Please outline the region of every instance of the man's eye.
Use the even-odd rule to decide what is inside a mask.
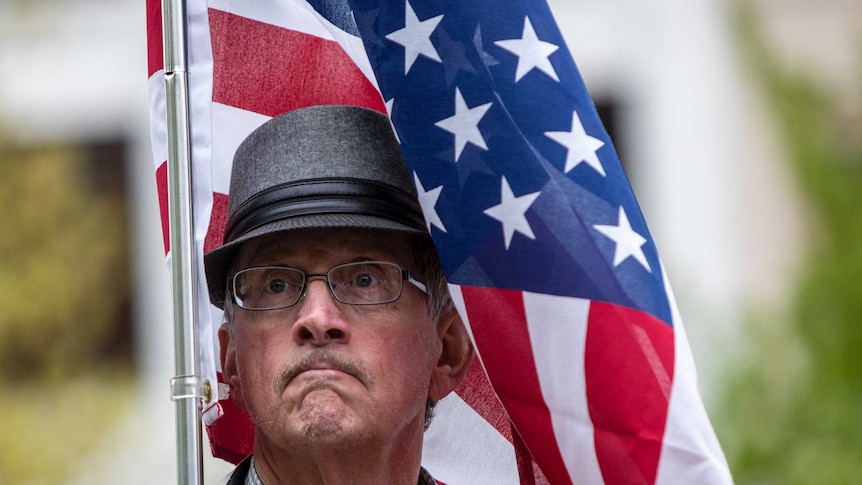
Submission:
[[[376,278],[370,274],[365,273],[357,275],[354,279],[354,283],[356,287],[363,288],[368,288],[374,286],[376,281]]]
[[[271,293],[280,293],[285,291],[288,287],[287,283],[283,280],[271,280],[268,285],[268,291]]]

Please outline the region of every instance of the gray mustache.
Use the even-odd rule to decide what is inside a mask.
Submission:
[[[368,386],[373,383],[373,378],[360,361],[352,358],[328,352],[319,352],[305,355],[297,359],[276,376],[274,383],[275,392],[281,394],[293,378],[305,371],[318,368],[329,368],[346,373],[356,378],[365,385]]]

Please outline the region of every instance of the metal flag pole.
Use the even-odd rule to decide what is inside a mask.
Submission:
[[[191,157],[191,133],[189,99],[187,18],[186,0],[162,0],[162,17],[164,56],[164,70],[166,93],[170,236],[175,362],[175,376],[171,381],[171,397],[176,406],[177,462],[178,485],[203,485],[203,466],[201,412],[202,399],[209,400],[207,382],[199,375],[198,352],[196,341],[197,312],[196,307],[196,262],[194,240]]]

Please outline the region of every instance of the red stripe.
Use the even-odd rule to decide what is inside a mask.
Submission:
[[[204,243],[204,253],[208,252],[222,245],[224,230],[226,223],[227,215],[228,195],[217,193],[213,193],[213,205],[211,213],[208,231]],[[164,246],[166,255],[170,249],[170,236],[168,196],[167,162],[163,162],[156,170],[156,180]]]
[[[585,356],[586,392],[591,419],[593,423],[597,458],[606,484],[654,484],[656,477],[667,417],[670,386],[673,377],[674,351],[672,328],[651,316],[636,310],[604,303],[592,302],[589,312]]]
[[[312,105],[329,104],[347,104],[368,107],[385,113],[385,108],[379,93],[336,42],[322,39],[210,8],[209,13],[214,66],[213,101],[273,117],[290,110]]]
[[[523,440],[517,432],[517,430],[513,430],[513,443],[516,456],[516,460],[519,476],[520,485],[536,485],[536,482],[534,474],[534,465],[533,460],[527,447]]]
[[[512,442],[511,426],[507,415],[489,382],[477,358],[473,363],[470,369],[455,391],[459,397],[509,441]]]
[[[559,485],[572,484],[559,450],[553,430],[550,412],[543,399],[532,353],[522,294],[517,291],[461,286],[461,288],[472,331],[478,348],[482,349],[482,359],[490,380],[519,433],[543,472],[550,482]]]
[[[224,232],[227,220],[228,204],[228,195],[215,192],[213,194],[213,203],[208,230],[204,243],[204,254],[221,246],[223,242]]]
[[[163,50],[162,27],[161,0],[146,0],[146,19],[147,39],[148,61],[148,77],[151,77],[154,73],[163,68],[164,63]]]
[[[169,216],[168,193],[167,162],[163,162],[156,170],[155,174],[156,180],[160,213],[165,254],[169,253],[170,247],[170,225]]]
[[[207,427],[207,431],[213,456],[227,461],[236,464],[252,453],[254,437],[256,428],[247,412],[239,408],[231,398],[218,402],[223,408],[224,415]],[[223,382],[223,375],[219,372],[217,376],[219,382]]]

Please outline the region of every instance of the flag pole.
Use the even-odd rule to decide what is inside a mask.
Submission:
[[[198,352],[196,341],[197,312],[196,307],[196,274],[197,264],[195,256],[191,170],[191,133],[189,99],[187,17],[186,0],[162,0],[162,17],[166,97],[170,236],[174,339],[175,376],[171,381],[171,397],[176,407],[177,465],[178,485],[203,485],[203,471],[201,406],[203,400],[209,400],[208,383],[199,375]]]

